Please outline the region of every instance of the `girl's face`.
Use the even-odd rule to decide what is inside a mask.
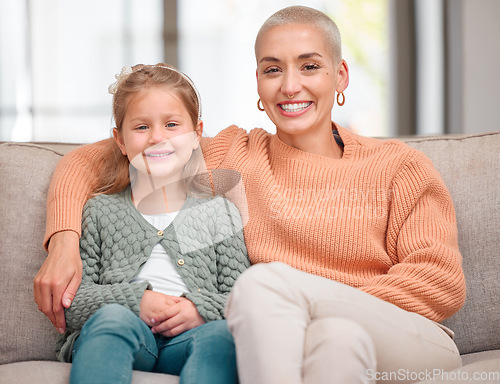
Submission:
[[[172,89],[165,87],[154,87],[142,90],[135,94],[129,99],[124,117],[121,132],[115,128],[113,132],[117,143],[123,154],[127,156],[130,162],[140,173],[147,174],[159,179],[168,179],[171,183],[180,180],[184,166],[190,160],[193,150],[199,146],[199,141],[202,131],[202,124],[200,120],[195,127],[185,105]]]
[[[331,130],[331,111],[333,107],[335,98],[335,91],[342,92],[348,85],[348,71],[347,66],[343,60],[339,65],[335,64],[325,44],[322,32],[313,25],[293,24],[272,27],[264,36],[258,48],[257,67],[257,82],[259,95],[266,112],[276,126],[278,135],[282,141],[291,145],[302,139],[306,139],[306,135],[313,139],[315,133],[323,129]]]

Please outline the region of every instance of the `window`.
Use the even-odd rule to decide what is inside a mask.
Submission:
[[[178,67],[193,79],[201,94],[206,135],[213,135],[230,124],[236,124],[246,129],[262,127],[273,133],[275,128],[264,112],[258,111],[253,44],[260,25],[275,11],[291,4],[302,4],[324,11],[337,22],[343,37],[343,53],[350,69],[350,84],[345,93],[346,101],[343,107],[334,106],[333,120],[362,134],[373,136],[391,135],[388,125],[388,85],[387,0],[351,0],[347,1],[317,0],[302,1],[234,0],[177,0],[177,41],[174,34],[164,33],[169,42],[163,42],[163,31],[171,30],[172,14],[167,6],[175,4],[175,0],[87,0],[83,1],[37,0],[14,1],[0,0],[0,140],[35,141],[90,142],[109,137],[112,126],[111,101],[107,88],[123,65],[163,62],[165,56],[172,57],[164,48],[177,45]]]
[[[313,1],[223,0],[204,1],[196,0],[183,0],[178,2],[179,27],[179,67],[191,76],[200,91],[204,107],[203,112],[206,133],[211,136],[232,123],[248,130],[258,126],[274,133],[275,128],[264,112],[257,111],[258,98],[255,75],[254,40],[261,25],[271,14],[284,7],[297,4],[309,6],[327,13],[338,24],[343,40],[343,55],[350,69],[350,84],[345,92],[346,102],[343,107],[335,106],[332,115],[334,121],[359,133],[372,136],[382,136],[391,134],[388,124],[388,102],[387,89],[389,60],[388,49],[388,9],[387,0]]]
[[[112,125],[111,112],[111,96],[106,89],[122,66],[143,62],[161,62],[163,58],[162,30],[163,26],[163,2],[159,0],[92,0],[80,1],[34,0],[18,1],[0,0],[0,134],[0,140],[37,141],[90,142],[109,137]]]

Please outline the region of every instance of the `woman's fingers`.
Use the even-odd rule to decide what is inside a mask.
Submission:
[[[60,333],[65,331],[65,324],[64,307],[69,307],[81,283],[82,269],[82,264],[79,252],[79,239],[77,234],[72,231],[63,231],[52,236],[49,245],[49,254],[35,277],[33,281],[34,289],[34,299],[38,306],[39,310],[45,314]]]

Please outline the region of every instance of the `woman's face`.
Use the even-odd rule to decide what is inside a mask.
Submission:
[[[263,37],[257,51],[257,76],[258,92],[265,111],[276,126],[278,135],[282,141],[292,145],[296,140],[325,129],[331,131],[331,111],[333,107],[335,98],[335,91],[342,92],[348,85],[348,69],[344,61],[336,65],[329,51],[326,47],[321,30],[311,25],[295,24],[272,27]]]

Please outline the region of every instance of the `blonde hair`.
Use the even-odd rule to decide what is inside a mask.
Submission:
[[[124,119],[129,102],[132,96],[145,89],[159,87],[168,87],[180,98],[187,110],[194,127],[196,127],[201,116],[201,104],[198,93],[192,82],[187,76],[176,69],[163,63],[153,65],[145,65],[139,64],[133,67],[124,75],[117,76],[117,81],[113,86],[113,116],[117,131],[121,132]],[[97,184],[93,195],[117,193],[127,188],[131,181],[130,174],[133,169],[127,157],[122,154],[120,149],[114,140],[108,140],[108,150],[98,152],[104,157],[98,160],[101,165],[99,172]],[[195,195],[205,195],[210,192],[206,187],[198,184],[195,177],[187,175],[195,175],[202,169],[203,157],[200,149],[194,151],[184,170],[186,176],[182,181],[187,191]]]
[[[322,12],[315,9],[304,6],[291,6],[279,10],[268,18],[261,27],[257,35],[255,43],[255,56],[258,57],[260,44],[265,34],[273,27],[291,24],[296,24],[311,25],[319,29],[323,34],[326,46],[330,53],[335,64],[339,64],[342,59],[341,44],[341,37],[340,32],[335,22],[328,16]]]

